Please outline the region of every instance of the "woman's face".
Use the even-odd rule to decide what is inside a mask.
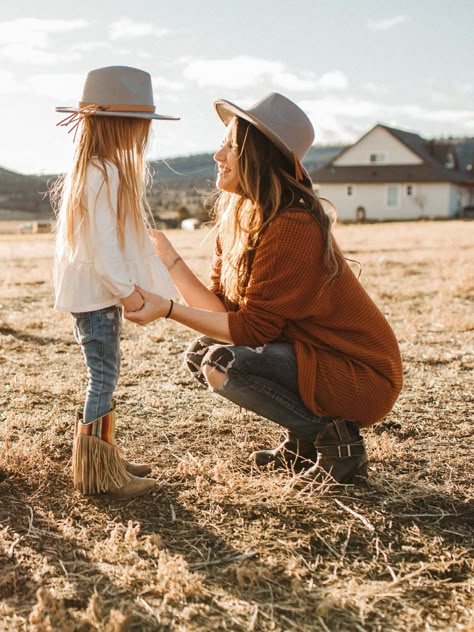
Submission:
[[[234,124],[227,125],[225,136],[221,148],[215,153],[214,158],[218,166],[218,171],[216,185],[218,189],[231,193],[236,193],[239,185],[239,173],[238,169],[239,151],[236,142]]]

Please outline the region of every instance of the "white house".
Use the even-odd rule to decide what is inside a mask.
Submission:
[[[319,195],[330,200],[336,208],[339,219],[356,221],[373,220],[398,220],[428,218],[446,218],[467,215],[474,205],[474,139],[426,140],[416,134],[378,124],[350,147],[346,148],[324,166],[311,173],[312,178]]]

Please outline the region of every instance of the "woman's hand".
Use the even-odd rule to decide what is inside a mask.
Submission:
[[[160,257],[160,258],[167,267],[172,264],[175,258],[178,256],[176,251],[169,240],[162,231],[154,229],[149,229],[148,232],[156,255]]]
[[[124,317],[129,320],[143,326],[161,317],[165,317],[169,311],[170,305],[170,299],[163,298],[163,297],[146,291],[136,285],[136,290],[141,296],[144,302],[142,308],[137,311],[124,311]]]

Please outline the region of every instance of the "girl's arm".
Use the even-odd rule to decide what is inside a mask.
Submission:
[[[150,293],[139,287],[137,289],[142,296],[144,301],[144,306],[139,311],[125,311],[124,316],[129,320],[141,325],[145,325],[161,317],[168,317],[202,334],[223,342],[233,342],[230,334],[227,311],[211,311],[203,309],[175,303],[158,295]]]
[[[166,236],[159,230],[151,229],[149,232],[155,252],[160,258],[169,271],[172,278],[177,288],[188,305],[202,310],[206,310],[212,312],[226,312],[225,308],[220,299],[204,285],[190,269],[174,248]]]

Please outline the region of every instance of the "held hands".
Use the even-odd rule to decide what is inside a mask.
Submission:
[[[134,312],[140,310],[144,305],[144,299],[142,295],[135,289],[129,296],[121,300],[121,304],[123,305],[125,312]]]
[[[170,306],[170,300],[163,297],[146,291],[138,286],[137,285],[135,290],[140,297],[142,308],[136,311],[128,310],[125,305],[124,317],[130,321],[143,326],[161,317],[164,317],[168,314]]]

